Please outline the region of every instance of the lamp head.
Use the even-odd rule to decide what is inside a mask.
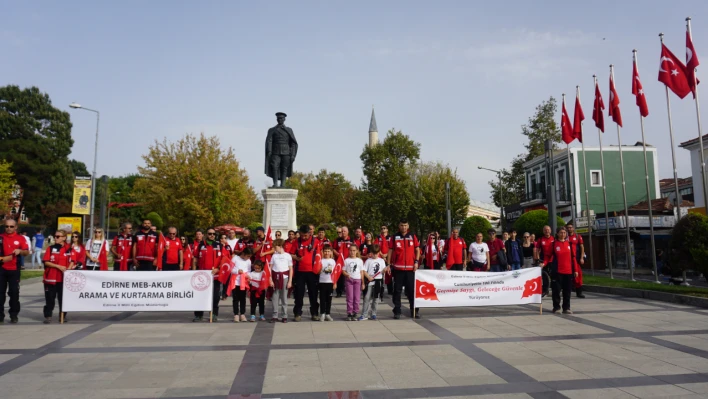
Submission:
[[[481,169],[479,170],[484,169],[480,166],[478,166],[478,169]]]
[[[79,104],[74,102],[72,102],[69,106],[72,108],[76,109],[81,108],[83,107]]]

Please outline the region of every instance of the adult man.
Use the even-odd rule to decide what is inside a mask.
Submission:
[[[490,260],[491,266],[491,272],[502,272],[501,266],[499,260],[499,251],[505,251],[504,244],[502,240],[496,237],[496,231],[493,229],[488,229],[488,238],[487,245],[489,249]]]
[[[575,271],[577,275],[574,279],[574,286],[577,298],[586,298],[582,292],[582,265],[584,265],[584,259],[585,255],[584,250],[584,244],[582,236],[581,236],[575,232],[572,222],[566,223],[566,227],[568,234],[568,239],[573,246],[574,244],[574,251],[578,265],[577,269]]]
[[[336,239],[333,248],[333,252],[337,260],[341,256],[345,259],[349,257],[349,247],[354,243],[349,235],[349,231],[347,226],[341,226],[342,235]],[[336,295],[337,299],[341,297],[344,291],[345,287],[345,278],[342,272],[337,282]]]
[[[291,230],[289,231],[288,232],[288,237],[284,244],[284,252],[291,254],[291,255],[294,254],[296,249],[297,249],[296,244],[296,240],[295,231]]]
[[[363,233],[363,229],[359,227],[355,229],[355,234],[354,243],[356,244],[357,248],[361,248],[361,245],[365,243],[365,238]]]
[[[547,225],[543,229],[543,236],[538,239],[534,250],[536,262],[541,264],[541,267],[545,268],[553,259],[554,247],[555,240],[551,233],[551,227]],[[548,292],[550,281],[547,282],[545,277],[543,280],[543,295],[545,296]],[[550,275],[550,270],[545,271]]]
[[[132,234],[132,223],[123,223],[120,228],[120,232],[113,240],[111,247],[111,251],[114,261],[114,271],[126,271],[130,269],[130,265],[128,264],[132,259],[132,251],[133,243],[131,234]]]
[[[401,219],[399,222],[399,232],[391,237],[389,245],[388,259],[386,271],[390,274],[393,267],[394,290],[393,297],[394,310],[393,308],[394,319],[400,319],[401,315],[401,294],[404,287],[409,301],[409,308],[414,309],[415,285],[415,272],[419,266],[420,250],[420,245],[416,236],[409,231],[409,225],[407,220]],[[421,319],[419,309],[415,308],[415,319]]]
[[[45,238],[40,230],[38,229],[32,240],[33,241],[32,264],[33,268],[37,264],[42,264],[42,256],[41,256]]]
[[[511,235],[505,242],[505,247],[507,256],[508,264],[510,268],[509,270],[520,270],[523,258],[522,249],[522,245],[521,241],[517,238],[517,234],[518,234],[516,230],[512,230]]]
[[[235,232],[232,228],[227,231],[227,244],[231,247],[234,252],[235,255],[239,255],[235,253],[237,244],[239,240],[236,236]]]
[[[317,241],[318,249],[321,253],[323,249],[324,246],[327,245],[331,246],[331,244],[330,240],[326,237],[325,232],[326,234],[326,230],[323,226],[318,229],[317,237]]]
[[[293,311],[295,318],[293,319],[297,322],[301,321],[305,290],[307,289],[310,305],[310,310],[312,321],[319,321],[319,306],[317,298],[318,291],[317,287],[319,280],[319,274],[314,274],[314,268],[316,260],[316,255],[320,254],[316,238],[310,233],[308,224],[300,226],[300,237],[297,242],[297,247],[296,254],[291,257],[298,261],[298,272],[295,276],[295,302]]]
[[[379,245],[382,257],[386,263],[387,260],[387,256],[389,249],[388,245],[390,239],[388,235],[388,226],[382,225],[380,229],[380,235],[375,238],[373,242]],[[391,274],[386,273],[384,276],[384,284],[386,285],[388,294],[392,296],[393,290],[393,280]],[[383,288],[381,291],[381,298],[383,298]]]
[[[259,226],[255,229],[257,238],[253,245],[254,257],[256,259],[260,259],[263,263],[270,262],[272,255],[274,251],[272,243],[272,239],[269,237],[265,237],[265,232],[264,228]]]
[[[181,240],[178,236],[176,227],[170,226],[168,229],[167,237],[165,239],[165,248],[163,256],[163,270],[168,271],[172,271],[183,270],[184,266],[183,259],[183,253]]]
[[[80,197],[79,198],[79,203],[80,207],[85,208],[88,206],[89,198],[86,191],[82,191],[82,193]]]
[[[459,237],[459,229],[453,227],[452,235],[445,243],[445,253],[447,254],[446,265],[447,270],[462,271],[463,267],[467,262],[467,246],[463,238]]]
[[[141,228],[133,237],[133,262],[136,266],[136,270],[141,271],[152,271],[156,270],[158,245],[157,245],[159,238],[157,233],[151,229],[152,225],[150,219],[144,219],[142,223]]]
[[[195,241],[196,247],[193,256],[193,260],[192,269],[197,270],[211,271],[213,278],[212,307],[212,321],[217,321],[219,312],[220,288],[220,281],[217,279],[220,267],[219,262],[222,256],[222,246],[216,238],[216,233],[214,228],[208,228],[205,240],[197,242]],[[202,321],[204,312],[200,311],[195,311],[193,322],[197,322]]]
[[[19,286],[21,271],[17,264],[18,257],[29,255],[29,247],[24,239],[16,232],[17,228],[17,222],[13,219],[6,219],[4,222],[4,233],[0,235],[0,260],[1,264],[0,269],[0,323],[4,323],[5,314],[4,307],[7,293],[9,292],[9,313],[12,324],[18,323],[18,315],[20,310],[19,291]]]
[[[265,174],[273,179],[273,187],[283,187],[288,177],[292,176],[293,166],[297,153],[298,145],[292,129],[283,125],[287,116],[284,112],[276,112],[277,125],[269,129],[267,135],[265,149]]]

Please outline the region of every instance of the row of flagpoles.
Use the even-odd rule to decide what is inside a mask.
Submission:
[[[691,19],[686,17],[686,65],[666,47],[663,41],[663,33],[659,34],[661,45],[661,54],[658,79],[665,86],[676,200],[676,211],[677,219],[681,217],[680,200],[669,92],[670,90],[682,99],[692,92],[695,101],[698,129],[698,139],[700,148],[701,178],[704,202],[708,201],[708,187],[706,183],[705,160],[704,155],[699,103],[696,72],[699,60],[692,42]],[[561,123],[562,139],[567,144],[568,160],[570,164],[570,144],[576,139],[582,144],[586,215],[590,234],[589,249],[592,254],[592,229],[590,225],[590,211],[587,168],[582,128],[584,117],[579,97],[579,86],[576,86],[576,97],[573,123],[570,122],[565,103],[565,95],[563,93]],[[645,96],[638,71],[637,49],[633,51],[632,91],[639,110],[643,149],[651,244],[652,251],[651,256],[656,283],[658,276],[651,198],[651,193],[644,127],[644,119],[649,113]],[[626,260],[632,281],[634,279],[634,270],[631,264],[629,218],[620,129],[622,125],[622,118],[619,106],[620,102],[614,83],[614,67],[610,64],[609,89],[609,102],[608,114],[616,124],[617,130],[623,194],[626,235]],[[610,242],[609,221],[602,138],[605,129],[603,111],[605,107],[596,75],[593,75],[595,90],[595,96],[592,118],[598,130],[605,217],[606,249],[606,262],[612,278],[613,276]],[[589,266],[593,269],[592,255]],[[573,208],[573,218],[577,215]]]

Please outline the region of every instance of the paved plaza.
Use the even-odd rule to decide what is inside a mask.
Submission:
[[[708,310],[671,304],[588,293],[586,300],[573,299],[573,316],[552,315],[550,299],[545,299],[543,316],[536,305],[469,309],[456,308],[422,311],[423,320],[392,320],[390,300],[379,306],[380,321],[346,322],[344,299],[335,299],[333,307],[335,322],[267,323],[232,323],[231,299],[221,302],[219,323],[191,323],[191,313],[70,313],[68,324],[41,324],[44,300],[41,282],[35,279],[21,286],[22,306],[19,325],[0,325],[0,398],[184,398],[424,398],[520,399],[525,398],[708,398]]]

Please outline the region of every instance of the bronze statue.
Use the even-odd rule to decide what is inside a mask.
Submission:
[[[266,142],[265,174],[273,179],[273,188],[281,188],[285,186],[287,178],[292,176],[293,168],[293,164],[295,160],[298,148],[298,144],[295,137],[292,129],[284,125],[286,114],[282,112],[276,112],[276,116],[278,124],[268,130]]]

